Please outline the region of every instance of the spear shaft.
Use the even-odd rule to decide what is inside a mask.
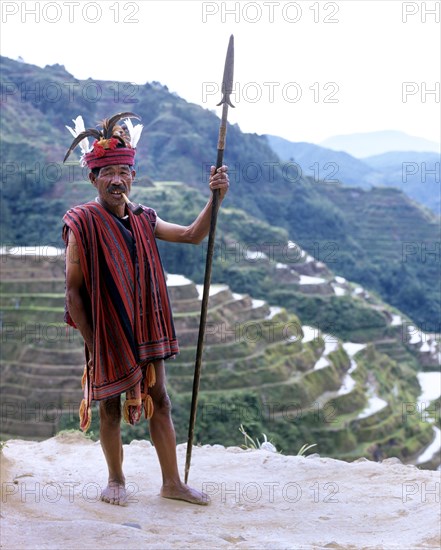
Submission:
[[[187,483],[191,460],[199,388],[202,363],[202,357],[206,322],[208,305],[215,237],[218,210],[219,208],[219,189],[214,189],[212,195],[212,205],[206,261],[202,302],[195,364],[191,407],[186,455],[185,474],[185,483]],[[222,166],[226,139],[228,110],[229,106],[234,107],[231,102],[229,97],[232,91],[233,81],[234,59],[234,39],[232,34],[230,37],[226,59],[222,87],[223,95],[221,101],[218,105],[223,105],[218,140],[217,151],[216,170]]]

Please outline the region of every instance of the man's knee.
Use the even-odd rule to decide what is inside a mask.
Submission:
[[[106,400],[100,401],[100,417],[101,421],[107,424],[112,424],[119,425],[121,418],[121,401],[120,396]]]
[[[155,413],[166,414],[170,414],[172,408],[171,401],[166,390],[165,386],[158,387],[160,388],[155,388],[155,392],[151,392],[151,396],[153,401]]]

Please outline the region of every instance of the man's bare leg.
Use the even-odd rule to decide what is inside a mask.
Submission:
[[[122,470],[123,452],[120,427],[121,417],[121,407],[120,396],[100,402],[100,441],[106,460],[109,472],[108,485],[102,492],[101,496],[101,500],[109,503],[123,506],[127,505],[127,496],[125,488],[125,478]]]
[[[162,472],[163,484],[161,490],[161,497],[182,500],[192,503],[205,505],[209,503],[210,499],[206,494],[191,488],[180,480],[177,463],[176,448],[176,437],[171,415],[171,404],[166,389],[164,360],[154,362],[156,374],[156,384],[149,391],[154,403],[154,413],[150,421],[150,434],[158,456]]]

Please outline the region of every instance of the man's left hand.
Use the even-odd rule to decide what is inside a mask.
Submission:
[[[211,190],[218,189],[220,190],[220,200],[222,200],[226,194],[229,187],[228,166],[222,165],[216,172],[215,166],[211,166],[209,185]]]

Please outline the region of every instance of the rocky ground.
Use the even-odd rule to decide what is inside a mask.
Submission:
[[[98,495],[106,480],[106,467],[99,442],[93,442],[79,433],[65,433],[41,442],[9,440],[2,452],[1,476],[2,486],[1,547],[5,549],[31,548],[58,549],[83,548],[224,548],[319,549],[324,548],[359,549],[390,549],[439,548],[441,543],[440,524],[440,472],[424,470],[389,459],[380,464],[362,459],[353,463],[315,456],[306,457],[286,456],[261,450],[242,450],[236,447],[225,448],[219,445],[194,448],[190,484],[210,494],[212,502],[207,508],[159,498],[160,472],[155,451],[148,441],[135,441],[124,447],[127,485],[130,494],[128,507],[119,507],[101,502]],[[185,460],[185,445],[178,445],[179,466],[183,469]]]

